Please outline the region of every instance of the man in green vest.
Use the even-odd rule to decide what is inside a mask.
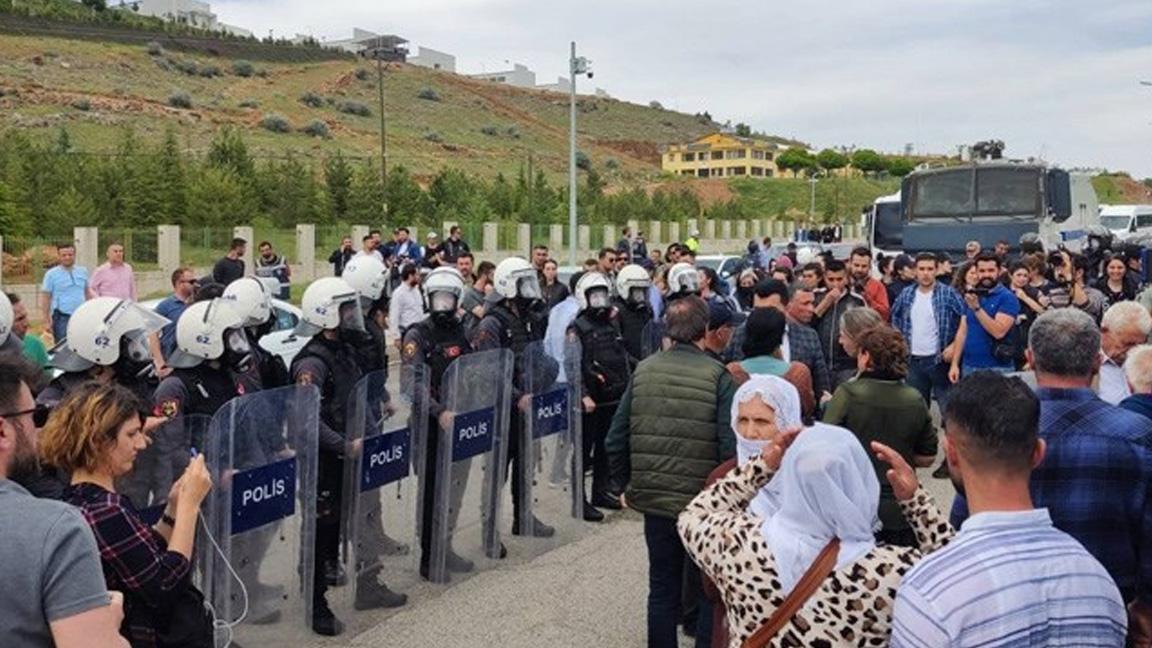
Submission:
[[[636,369],[611,425],[606,442],[613,484],[627,486],[621,504],[643,513],[649,560],[648,629],[648,648],[676,648],[685,552],[675,528],[677,516],[703,487],[709,472],[735,454],[735,438],[730,426],[730,406],[736,387],[725,366],[705,350],[710,318],[708,304],[698,296],[687,296],[670,303],[666,315],[666,334],[674,345],[647,358]]]

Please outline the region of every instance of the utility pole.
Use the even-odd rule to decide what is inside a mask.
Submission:
[[[810,198],[810,204],[809,215],[810,219],[815,219],[815,195],[817,180],[816,174],[814,174],[810,176],[809,181],[811,189]]]
[[[569,180],[569,264],[572,268],[577,266],[577,193],[576,170],[576,75],[581,74],[587,74],[591,79],[590,61],[584,58],[576,56],[576,43],[572,40],[569,65],[570,75],[570,127]]]
[[[386,127],[384,95],[383,58],[378,52],[376,58],[377,64],[380,125],[381,176],[382,199],[383,197],[382,209],[384,218],[387,219],[388,213],[388,209],[386,189],[387,171]]]

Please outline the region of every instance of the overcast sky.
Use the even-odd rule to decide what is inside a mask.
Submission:
[[[1146,0],[855,0],[779,2],[652,0],[591,0],[563,3],[547,0],[215,0],[211,5],[222,21],[247,27],[263,37],[271,28],[278,37],[306,33],[330,39],[348,37],[353,27],[402,35],[412,43],[455,54],[461,72],[493,71],[521,61],[535,71],[540,84],[566,73],[569,42],[576,39],[581,54],[593,60],[594,83],[618,98],[644,103],[654,100],[687,113],[708,110],[716,120],[749,123],[754,129],[809,141],[814,147],[853,145],[898,153],[908,143],[921,152],[955,152],[957,145],[993,137],[1005,140],[1011,157],[1040,156],[1065,166],[1088,166],[1127,170],[1139,177],[1152,176],[1152,88],[1139,85],[1140,79],[1152,80],[1152,1]]]

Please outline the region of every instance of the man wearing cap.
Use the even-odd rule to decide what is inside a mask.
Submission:
[[[426,236],[426,244],[422,252],[423,256],[423,263],[425,267],[433,269],[440,266],[444,262],[443,255],[443,247],[440,242],[438,234],[434,231],[429,231]]]

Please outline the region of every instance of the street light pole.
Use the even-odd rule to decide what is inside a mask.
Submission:
[[[810,198],[810,204],[809,215],[810,219],[814,219],[815,215],[815,193],[817,181],[817,177],[813,174],[811,175],[809,180],[811,189]]]
[[[570,55],[570,114],[569,189],[569,266],[576,267],[577,263],[577,210],[576,155],[576,78],[577,70],[576,43],[572,40]]]
[[[381,171],[382,205],[383,217],[386,219],[388,215],[388,209],[386,189],[387,171],[386,126],[384,96],[383,58],[377,51],[378,91],[379,97],[380,131]]]

